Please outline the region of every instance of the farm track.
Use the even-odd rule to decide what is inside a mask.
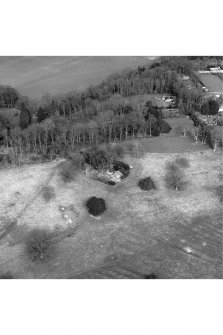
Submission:
[[[11,232],[12,226],[13,228],[17,221],[32,204],[37,198],[42,191],[43,187],[45,187],[50,181],[53,177],[56,171],[57,167],[58,166],[54,167],[50,174],[47,177],[43,183],[41,183],[40,188],[31,198],[25,205],[23,208],[14,219],[11,219],[10,221],[3,230],[0,234],[0,240],[4,237],[5,237]]]
[[[156,255],[156,252],[151,245],[145,248],[142,248],[142,235],[138,231],[128,232],[124,241],[124,245],[122,245],[113,240],[111,254],[105,258],[103,262],[96,265],[85,270],[75,272],[67,276],[60,277],[60,279],[76,279],[81,278],[110,279],[140,279],[144,278],[146,274],[141,272],[137,272],[134,268],[134,265],[128,264],[128,262],[133,261],[141,257],[144,257],[143,262],[143,266],[144,268],[156,267],[160,268],[160,264],[163,260],[163,256]],[[221,259],[209,257],[203,253],[193,249],[191,253],[187,253],[183,248],[176,244],[170,243],[161,239],[156,234],[150,237],[156,243],[160,244],[161,248],[170,248],[169,256],[171,252],[176,253],[178,250],[182,256],[184,255],[202,260],[207,263],[212,263],[221,264]],[[84,229],[93,231],[94,227],[90,225],[83,225],[78,227],[75,232],[72,233],[72,236]],[[53,238],[55,243],[61,242],[64,238],[68,238],[66,234]],[[20,257],[24,257],[24,252],[0,264],[3,265]],[[145,256],[149,256],[145,259]]]
[[[83,279],[87,278],[102,279],[140,279],[144,278],[145,274],[136,272],[134,269],[130,269],[129,265],[126,265],[126,261],[133,260],[141,256],[148,256],[148,259],[145,263],[145,258],[143,261],[144,267],[153,264],[161,263],[162,258],[154,259],[154,253],[151,246],[134,252],[132,252],[131,243],[128,249],[128,251],[124,246],[122,252],[131,252],[131,254],[123,256],[117,257],[113,256],[115,259],[105,263],[105,262],[99,264],[89,269],[71,274],[68,276],[60,278],[63,279]],[[164,246],[171,247],[172,251],[179,250],[181,254],[187,255],[188,257],[192,257],[200,259],[205,262],[217,263],[220,264],[221,260],[206,256],[200,252],[195,250],[188,254],[185,250],[177,245],[166,242],[157,237],[153,237],[153,239]],[[112,259],[112,256],[109,258]],[[138,243],[140,242],[138,239]],[[125,264],[123,265],[123,261]]]

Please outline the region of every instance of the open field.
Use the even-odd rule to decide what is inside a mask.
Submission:
[[[10,85],[16,88],[22,94],[34,98],[38,98],[47,92],[51,94],[57,94],[77,90],[83,90],[89,86],[98,84],[108,76],[116,72],[119,72],[128,68],[136,68],[151,62],[154,57],[147,57],[119,56],[109,57],[95,56],[55,57],[47,56],[41,57],[0,57],[0,80],[4,80],[1,84]]]
[[[219,77],[219,76],[212,74],[202,74],[202,73],[198,75],[198,76],[202,83],[207,87],[210,92],[223,92],[223,82]]]
[[[124,160],[133,166],[131,173],[122,183],[113,187],[91,179],[83,174],[70,184],[64,184],[58,176],[57,167],[58,162],[9,169],[0,171],[1,184],[0,189],[0,215],[1,219],[0,234],[0,274],[9,271],[17,278],[141,278],[146,274],[154,272],[161,278],[222,278],[222,215],[220,202],[215,193],[215,187],[221,184],[221,153],[209,150],[191,151],[195,146],[190,141],[190,150],[184,153],[176,152],[148,153],[140,160],[126,156]],[[53,259],[43,264],[34,264],[27,257],[24,251],[24,239],[27,232],[36,227],[46,227],[56,233],[56,253]],[[165,172],[165,163],[180,156],[187,157],[191,166],[185,170],[187,185],[183,191],[171,191],[166,189],[163,179]],[[84,204],[90,196],[104,197],[108,209],[99,220],[89,216]],[[146,192],[139,189],[137,185],[139,179],[151,175],[157,186],[157,190]],[[41,194],[41,188],[47,184],[54,187],[56,197],[46,204]],[[147,139],[148,147],[152,141],[168,140],[164,137]],[[66,208],[63,214],[59,209],[60,205]],[[187,141],[182,137],[178,137],[178,141]],[[189,148],[189,143],[185,142],[185,147]],[[169,136],[168,141],[176,139]]]
[[[168,122],[172,129],[168,134],[162,134],[158,137],[146,138],[140,140],[140,142],[143,146],[145,152],[150,153],[172,153],[193,152],[205,150],[209,149],[206,145],[200,144],[195,144],[193,140],[187,137],[179,136],[178,130],[177,132],[178,127],[189,127],[193,125],[191,119],[184,117],[180,118],[168,118],[164,121]]]

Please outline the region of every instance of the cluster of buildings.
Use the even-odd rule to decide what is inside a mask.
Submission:
[[[223,70],[220,66],[216,67],[208,66],[208,70],[201,70],[197,72],[200,73],[213,73],[211,74],[218,73],[223,73]]]
[[[167,95],[163,95],[160,97],[156,97],[154,98],[161,102],[168,103],[175,103],[176,98],[173,96]]]

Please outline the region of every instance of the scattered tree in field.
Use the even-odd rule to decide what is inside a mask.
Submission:
[[[167,163],[166,168],[166,172],[165,179],[166,187],[172,189],[177,190],[175,191],[181,190],[185,183],[185,176],[182,170],[174,163]]]
[[[83,155],[82,155],[78,153],[73,153],[75,154],[70,154],[69,157],[70,162],[71,160],[72,168],[77,172],[78,172],[82,170],[84,165],[84,159]]]
[[[103,198],[91,197],[91,199],[90,197],[86,203],[86,206],[88,210],[91,215],[98,216],[103,213],[106,209],[106,207],[105,200]]]
[[[218,146],[218,145],[222,143],[222,133],[219,132],[215,129],[211,130],[210,133],[211,143],[214,151],[216,151]]]
[[[143,145],[139,142],[134,142],[134,146],[132,152],[132,156],[138,158],[142,158],[144,155],[144,149]]]
[[[67,183],[72,182],[75,178],[77,172],[73,166],[71,161],[64,161],[66,162],[62,162],[59,166],[59,175],[64,182]]]
[[[199,126],[195,127],[195,126],[189,128],[189,133],[194,140],[195,140],[195,144],[197,144],[201,133],[201,127]]]
[[[137,141],[138,142],[127,142],[125,145],[125,147],[126,153],[133,157],[138,158],[139,158],[143,157],[144,153],[144,149],[142,144],[141,143]]]
[[[44,261],[48,259],[54,255],[54,245],[52,241],[52,236],[50,232],[48,230],[44,229],[37,229],[39,228],[32,230],[27,236],[25,242],[25,250],[28,256],[34,261]]]
[[[181,168],[186,168],[190,167],[190,163],[189,163],[188,159],[187,159],[183,157],[179,157],[175,159],[175,164]]]
[[[154,182],[151,177],[147,177],[142,179],[138,182],[138,186],[143,190],[148,191],[154,189],[155,191],[156,187],[156,186]]]
[[[55,198],[55,192],[53,187],[51,186],[44,186],[42,190],[42,195],[45,201],[48,202],[54,198]]]

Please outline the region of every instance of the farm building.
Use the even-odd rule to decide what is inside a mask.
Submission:
[[[223,114],[223,104],[219,107],[218,114]]]
[[[171,103],[175,102],[175,97],[173,96],[162,96],[162,99],[161,100],[165,102],[173,102]]]
[[[214,73],[219,73],[217,72],[222,71],[222,70],[220,66],[218,67],[209,67],[209,70]]]

